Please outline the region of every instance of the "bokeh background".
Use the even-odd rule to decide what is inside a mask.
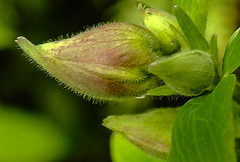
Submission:
[[[130,22],[141,25],[142,23],[132,0],[83,0],[79,1],[69,0],[0,0],[0,161],[3,162],[96,162],[110,162],[109,141],[110,131],[101,125],[103,119],[112,114],[122,114],[142,112],[150,108],[182,105],[182,104],[189,99],[180,97],[176,98],[148,98],[120,103],[94,103],[83,99],[64,88],[52,78],[46,76],[46,74],[24,57],[23,52],[19,49],[14,41],[17,36],[24,36],[36,44],[42,43],[51,39],[56,40],[60,36],[66,37],[67,34],[75,34],[101,22]],[[145,0],[151,5],[157,8],[171,11],[171,1],[161,0]]]

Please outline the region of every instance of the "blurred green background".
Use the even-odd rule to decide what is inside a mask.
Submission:
[[[61,36],[65,37],[68,34],[75,34],[101,22],[125,21],[143,25],[132,0],[84,0],[80,1],[66,0],[0,0],[0,109],[0,162],[51,162],[55,161],[60,162],[111,162],[109,150],[109,136],[112,133],[101,125],[103,119],[109,115],[114,114],[118,114],[142,112],[150,108],[163,106],[177,106],[182,104],[188,99],[179,97],[172,100],[169,98],[162,98],[161,101],[157,98],[147,98],[140,100],[129,101],[122,103],[104,103],[92,104],[92,101],[86,101],[63,87],[53,79],[49,77],[42,71],[32,64],[22,55],[23,53],[17,46],[14,41],[17,36],[24,36],[36,44],[39,44],[50,39],[54,40]],[[161,0],[145,0],[152,6],[170,11],[171,7],[171,1]]]

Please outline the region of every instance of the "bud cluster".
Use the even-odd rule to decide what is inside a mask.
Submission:
[[[145,25],[144,27],[128,23],[113,23],[104,25],[87,31],[74,36],[70,38],[38,45],[34,45],[24,37],[19,37],[16,41],[21,48],[34,60],[53,76],[79,93],[96,99],[111,100],[119,100],[131,97],[138,97],[146,94],[148,90],[162,86],[162,81],[179,95],[192,96],[196,96],[213,87],[215,76],[215,66],[211,56],[207,51],[195,50],[191,50],[176,17],[164,11],[160,11],[152,8],[142,3],[138,2],[138,9]]]
[[[156,38],[148,29],[132,24],[126,23],[114,23],[102,26],[63,40],[47,43],[35,46],[24,37],[19,37],[16,41],[23,50],[40,65],[53,76],[70,87],[75,91],[81,94],[98,99],[106,99],[110,100],[141,95],[151,88],[156,86],[156,77],[150,76],[146,70],[149,64],[157,59],[157,57],[154,53]]]

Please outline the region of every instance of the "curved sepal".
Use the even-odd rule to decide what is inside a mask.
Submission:
[[[152,73],[158,76],[170,87],[174,90],[181,95],[188,96],[196,96],[202,93],[207,90],[211,90],[215,81],[215,72],[214,65],[208,53],[195,50],[197,51],[189,51],[176,54],[171,57],[161,59],[150,64],[148,70]]]

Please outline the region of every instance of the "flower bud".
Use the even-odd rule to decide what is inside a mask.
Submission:
[[[67,39],[43,44],[36,46],[23,37],[19,37],[17,41],[16,41],[23,50],[40,65],[53,76],[65,84],[69,86],[76,92],[98,99],[115,99],[119,97],[125,97],[141,95],[155,84],[146,72],[149,64],[158,58],[154,53],[156,38],[149,30],[136,25],[125,23],[112,23],[90,30]]]
[[[171,54],[179,50],[180,48],[180,44],[178,40],[177,35],[182,35],[180,34],[179,34],[181,30],[175,17],[172,15],[164,11],[151,8],[146,5],[139,3],[138,5],[138,9],[144,22],[145,26],[155,34],[158,40],[159,45],[159,49],[164,53],[162,54]]]
[[[145,113],[132,115],[124,115],[110,116],[103,120],[103,124],[102,125],[118,133],[122,134],[129,140],[133,143],[140,149],[149,154],[163,160],[167,159],[167,156],[170,150],[171,142],[171,137],[173,124],[176,118],[178,111],[177,109],[167,108],[162,109],[154,109]],[[132,161],[136,161],[134,160],[129,160],[126,162]]]
[[[159,60],[150,64],[148,70],[152,73],[158,76],[170,87],[181,95],[190,96],[196,96],[202,93],[207,90],[212,90],[214,85],[215,77],[215,71],[213,62],[210,58],[210,54],[205,52],[199,51],[189,51],[176,54],[170,57]]]

